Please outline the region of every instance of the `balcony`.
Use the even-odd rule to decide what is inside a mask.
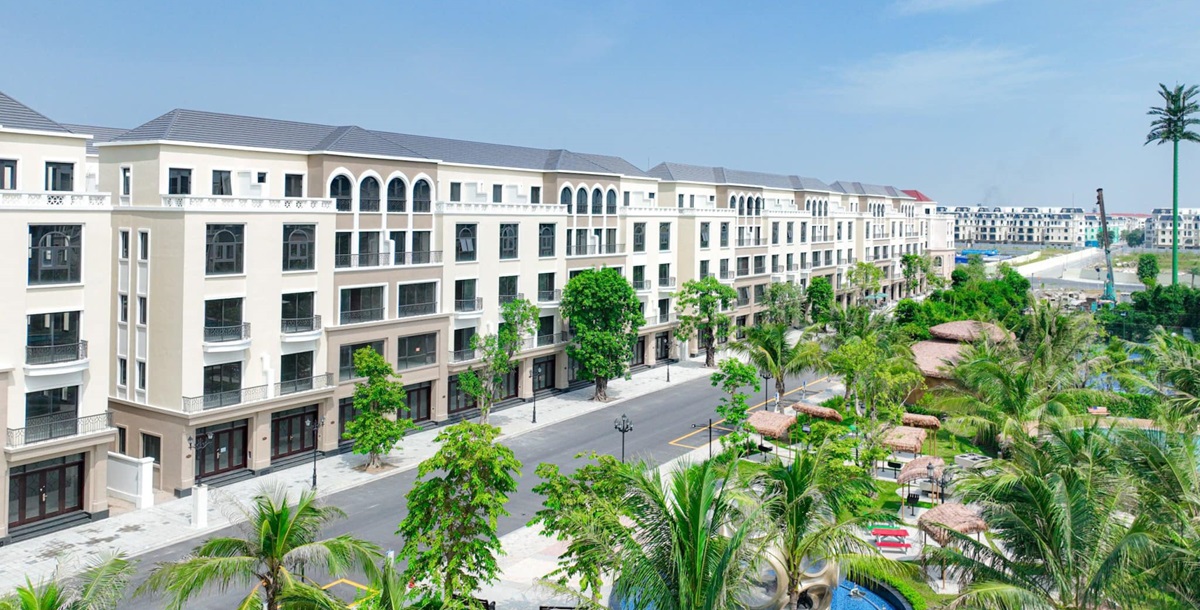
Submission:
[[[396,368],[397,371],[412,369],[437,364],[436,355],[431,352],[427,352],[398,358]]]
[[[217,353],[243,350],[249,346],[251,334],[250,323],[235,324],[220,326],[204,326],[203,351],[211,353]]]
[[[451,352],[450,361],[454,363],[468,362],[478,358],[478,350],[473,348],[465,348],[467,349],[452,350]]]
[[[370,308],[355,310],[348,310],[340,312],[339,323],[343,325],[364,323],[376,321],[380,321],[384,319],[384,310],[381,306],[377,308]]]
[[[184,413],[196,413],[206,410],[230,406],[267,399],[269,395],[270,386],[262,385],[253,387],[210,393],[193,397],[183,397],[181,407]]]
[[[741,237],[737,239],[736,244],[737,247],[747,247],[766,246],[766,239],[759,237],[751,237]]]
[[[766,265],[765,264],[761,265],[754,265],[754,275],[762,275],[766,273]]]
[[[777,264],[772,266],[772,273],[776,274],[780,274],[784,273],[785,269],[784,265]]]
[[[111,413],[106,412],[101,414],[76,418],[75,413],[64,413],[34,418],[26,422],[26,428],[7,429],[7,447],[13,449],[53,440],[67,438],[112,430]]]
[[[525,296],[521,293],[516,293],[518,294],[499,295],[498,302],[500,306],[502,306],[508,303],[518,300],[523,300]]]
[[[320,314],[315,316],[300,318],[283,318],[281,321],[281,332],[286,335],[293,334],[302,334],[322,330],[322,320]]]
[[[660,277],[658,280],[658,286],[661,288],[674,288],[676,285],[676,277]]]
[[[566,343],[570,341],[570,334],[564,331],[562,332],[552,333],[526,338],[523,343],[523,348],[526,350],[562,344]]]
[[[567,251],[567,256],[583,256],[612,255],[624,253],[624,244],[610,244],[585,244],[568,246]]]
[[[793,263],[791,264],[786,265],[786,271],[789,272],[794,272],[799,271],[800,267],[801,266],[795,263]]]
[[[335,212],[334,199],[310,198],[271,197],[198,196],[185,195],[163,195],[161,199],[162,208],[193,209],[201,211],[243,211],[247,210],[266,211],[298,211]]]
[[[399,305],[397,309],[397,318],[403,318],[412,317],[435,314],[437,313],[437,302],[425,302],[421,303],[412,303]]]
[[[648,280],[633,280],[631,283],[635,291],[643,292],[651,290],[651,282]]]
[[[328,373],[311,377],[288,380],[283,380],[273,385],[274,389],[273,396],[280,396],[321,389],[328,388],[333,386],[333,377],[331,373]]]
[[[344,254],[339,254],[335,255],[335,268],[368,268],[381,266],[387,259],[387,252],[372,252],[370,253]]]
[[[552,290],[539,290],[538,293],[537,299],[539,303],[548,303],[560,301],[562,292],[561,289],[554,289]]]
[[[93,193],[5,191],[0,191],[0,208],[102,208],[107,207],[112,203],[109,194]]]
[[[735,277],[734,273],[728,269],[722,269],[719,273],[719,279],[725,281],[732,281]]]
[[[443,262],[443,255],[442,251],[413,251],[411,252],[395,252],[393,256],[394,265],[400,266],[439,264]]]
[[[457,313],[477,313],[482,312],[483,306],[483,300],[480,296],[475,298],[463,299],[455,299],[454,304],[454,311]]]
[[[660,312],[655,319],[653,323],[660,324],[667,324],[671,323],[675,321],[675,312]],[[652,321],[648,320],[646,321],[649,323]]]
[[[81,340],[75,343],[52,345],[26,346],[26,358],[25,371],[27,375],[34,376],[60,374],[76,372],[88,367],[88,341]]]

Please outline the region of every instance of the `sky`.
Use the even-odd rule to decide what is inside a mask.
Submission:
[[[1200,83],[1200,3],[1195,0],[868,0],[768,2],[534,1],[474,2],[211,2],[6,3],[0,23],[0,55],[10,59],[0,89],[57,121],[132,128],[176,107],[621,156],[643,169],[667,161],[917,188],[947,205],[1093,205],[1095,188],[1103,186],[1109,210],[1141,212],[1171,204],[1171,146],[1144,146],[1149,107],[1159,105],[1158,84]],[[1181,146],[1180,206],[1200,208],[1200,145]]]

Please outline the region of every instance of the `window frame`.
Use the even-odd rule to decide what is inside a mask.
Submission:
[[[310,271],[315,269],[316,224],[283,224],[282,271]],[[302,234],[307,239],[297,240],[292,239],[298,234]]]

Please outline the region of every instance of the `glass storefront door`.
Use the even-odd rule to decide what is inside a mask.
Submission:
[[[309,405],[271,414],[272,420],[271,456],[272,460],[304,452],[310,452],[314,449],[316,440],[312,429],[318,418],[318,405]]]
[[[196,439],[205,439],[206,444],[198,445],[196,452],[195,467],[195,475],[204,478],[244,468],[247,466],[247,458],[248,419],[214,425],[197,429]],[[206,440],[209,434],[213,435],[210,443]]]
[[[82,510],[84,486],[84,454],[77,454],[10,468],[9,509],[8,524],[10,528]]]

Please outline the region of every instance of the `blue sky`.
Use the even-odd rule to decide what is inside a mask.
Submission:
[[[267,2],[55,3],[6,3],[0,23],[0,54],[10,59],[0,89],[59,121],[131,127],[178,107],[618,155],[643,168],[664,160],[914,187],[947,204],[1087,205],[1102,185],[1111,208],[1137,212],[1170,204],[1170,147],[1142,147],[1158,82],[1200,83],[1200,1],[846,0],[838,2],[723,3],[591,2]],[[1184,147],[1180,205],[1200,207],[1200,145]]]

